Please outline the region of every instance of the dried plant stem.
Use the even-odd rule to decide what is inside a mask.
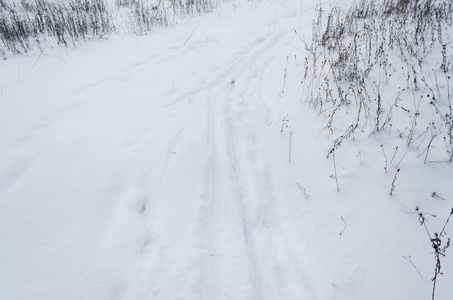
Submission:
[[[395,191],[395,183],[397,179],[397,175],[400,171],[400,169],[397,169],[396,174],[395,172],[394,178],[392,182],[390,193],[390,196],[392,196],[394,191]]]
[[[336,182],[337,190],[338,191],[340,191],[339,185],[337,177],[337,170],[335,156],[334,152],[330,153],[332,154],[334,167],[334,177]]]

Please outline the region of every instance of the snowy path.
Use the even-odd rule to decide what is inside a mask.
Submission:
[[[30,68],[33,57],[18,67],[17,78],[3,78],[2,96],[14,121],[3,115],[6,124],[18,124],[6,130],[9,135],[2,145],[3,180],[1,184],[2,210],[14,211],[11,217],[35,218],[22,223],[19,219],[2,220],[4,233],[8,237],[7,248],[2,250],[2,261],[10,266],[11,274],[3,278],[11,288],[0,293],[4,297],[12,299],[46,298],[48,292],[38,288],[55,284],[51,293],[57,298],[68,298],[68,291],[75,292],[69,298],[182,299],[272,299],[301,288],[287,285],[291,278],[274,262],[278,254],[279,217],[273,193],[272,176],[257,144],[257,126],[269,126],[276,120],[267,107],[263,79],[273,62],[285,58],[277,53],[292,34],[289,22],[302,17],[291,10],[280,6],[276,12],[269,5],[263,10],[256,8],[240,13],[226,8],[213,15],[197,19],[198,24],[186,27],[196,30],[184,46],[189,30],[163,30],[147,38],[121,37],[99,45],[90,45],[69,54],[58,52],[58,56],[43,56]],[[19,87],[30,106],[22,102],[16,108],[13,100]],[[20,288],[20,280],[37,285]],[[38,257],[28,257],[39,247]],[[224,21],[221,14],[230,15]],[[84,268],[96,271],[84,273]],[[26,239],[26,248],[20,245]],[[12,58],[11,69],[16,67]],[[37,208],[39,215],[32,214]]]
[[[424,232],[407,235],[418,223],[417,218],[400,211],[401,207],[387,199],[387,189],[376,190],[374,198],[384,200],[364,202],[363,197],[378,181],[388,187],[387,178],[363,172],[357,158],[351,161],[339,158],[339,175],[342,185],[341,202],[331,177],[332,165],[324,158],[329,141],[316,138],[324,125],[315,112],[301,105],[298,91],[301,75],[292,73],[287,79],[286,88],[296,90],[295,97],[281,94],[286,66],[302,65],[301,42],[293,28],[310,33],[315,1],[289,1],[281,4],[247,2],[236,11],[226,4],[214,13],[196,18],[177,28],[162,29],[145,37],[115,36],[107,41],[90,43],[78,49],[68,51],[55,49],[41,56],[15,57],[1,63],[0,130],[0,213],[0,251],[0,299],[383,299],[425,299],[430,291],[429,279],[420,284],[418,275],[402,255],[412,255],[427,279],[431,270],[431,262],[414,254],[414,244],[426,244]],[[294,135],[292,161],[288,164],[289,132],[280,133],[283,119],[288,113]],[[373,157],[363,152],[363,160],[373,161]],[[347,219],[347,234],[340,234]],[[353,157],[361,150],[352,146]],[[449,293],[452,287],[440,284]]]
[[[278,240],[275,236],[279,226],[272,226],[267,219],[275,213],[272,187],[266,165],[261,165],[256,142],[256,123],[269,126],[273,120],[266,108],[261,89],[263,77],[272,61],[282,58],[276,55],[284,36],[288,31],[286,26],[280,30],[269,30],[269,24],[285,22],[293,16],[273,17],[259,25],[226,32],[212,33],[218,38],[213,41],[203,35],[198,42],[196,34],[191,42],[201,46],[188,50],[184,47],[175,48],[180,52],[171,65],[191,64],[190,71],[197,83],[189,86],[189,90],[177,90],[168,97],[171,101],[163,107],[164,112],[175,124],[175,130],[164,130],[171,138],[168,143],[164,165],[160,168],[157,186],[152,189],[157,191],[143,204],[146,208],[143,215],[146,246],[145,253],[138,264],[141,270],[139,278],[126,293],[131,299],[151,297],[157,299],[272,299],[285,293],[280,286],[285,279],[273,275],[275,253]],[[264,110],[266,118],[256,114],[256,110]]]

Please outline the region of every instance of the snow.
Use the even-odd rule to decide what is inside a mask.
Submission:
[[[317,1],[299,1],[222,3],[213,13],[190,18],[173,28],[161,28],[145,36],[115,35],[104,41],[90,41],[77,49],[55,48],[10,58],[0,62],[0,299],[427,299],[431,297],[434,266],[431,244],[416,214],[407,212],[416,208],[439,216],[428,220],[429,230],[440,231],[452,206],[453,192],[451,164],[421,164],[416,158],[420,151],[412,149],[400,166],[395,165],[405,153],[399,152],[385,174],[381,145],[386,145],[387,156],[391,157],[393,148],[405,143],[389,136],[358,137],[335,155],[340,192],[336,188],[332,158],[325,159],[330,142],[322,131],[326,121],[301,101],[303,46],[294,31],[309,38]],[[447,256],[442,258],[443,275],[438,278],[436,297],[443,300],[453,298],[453,254],[447,248]],[[395,172],[400,167],[395,195],[388,196]],[[281,131],[285,115],[290,126]],[[286,67],[287,79],[285,90],[281,94]],[[445,199],[430,196],[433,191]],[[410,258],[422,276],[404,256]],[[290,138],[292,153],[289,160]]]

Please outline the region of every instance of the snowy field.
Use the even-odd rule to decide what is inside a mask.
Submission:
[[[449,162],[423,164],[422,149],[407,146],[395,135],[384,134],[360,136],[345,143],[340,151],[326,159],[331,142],[325,129],[326,119],[302,100],[303,63],[306,56],[301,38],[310,41],[318,0],[265,1],[222,2],[213,12],[184,19],[174,27],[157,29],[147,35],[112,34],[107,40],[92,40],[76,48],[56,47],[9,57],[0,64],[0,299],[283,299],[349,299],[364,300],[431,299],[435,262],[432,246],[424,226],[420,224],[418,212],[423,211],[430,234],[441,231],[453,206],[453,164]],[[436,299],[453,299],[453,249],[447,249],[436,285]],[[443,244],[453,231],[453,224],[448,222]]]

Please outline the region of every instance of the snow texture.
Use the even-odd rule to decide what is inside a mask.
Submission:
[[[453,192],[451,164],[416,164],[408,156],[401,168],[393,197],[389,192],[396,168],[395,163],[385,172],[381,144],[398,146],[396,138],[373,136],[350,141],[335,157],[340,191],[335,186],[333,160],[325,158],[330,142],[322,132],[326,121],[301,101],[303,45],[293,29],[309,40],[317,1],[287,1],[223,3],[212,13],[191,18],[173,28],[159,29],[145,36],[113,35],[106,41],[91,41],[77,49],[55,48],[8,58],[0,63],[0,299],[387,299],[430,299],[435,264],[430,241],[416,214],[408,213],[407,206],[438,215],[427,222],[431,231],[439,231],[452,206]],[[453,253],[448,252],[442,260],[443,276],[438,276],[437,299],[453,299]],[[434,191],[444,199],[430,197]],[[286,91],[282,92],[285,77]]]

